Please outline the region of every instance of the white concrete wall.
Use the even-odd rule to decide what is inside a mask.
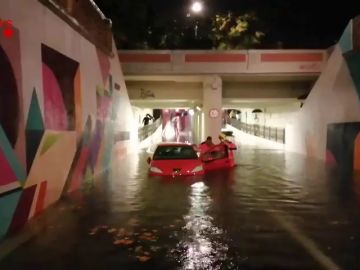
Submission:
[[[337,44],[325,68],[307,99],[302,109],[297,113],[296,118],[293,124],[289,124],[286,130],[286,149],[288,150],[306,154],[309,156],[325,160],[327,131],[327,125],[333,123],[360,121],[360,110],[359,101],[354,84],[350,76],[348,68],[342,55],[341,50]]]

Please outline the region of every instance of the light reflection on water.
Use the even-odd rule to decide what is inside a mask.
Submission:
[[[208,193],[209,188],[202,182],[198,182],[191,185],[191,192],[189,197],[190,201],[190,208],[188,214],[183,217],[186,223],[183,229],[185,230],[185,237],[177,246],[177,250],[184,250],[181,260],[183,269],[220,269],[220,263],[225,260],[228,247],[221,239],[224,231],[217,227],[213,223],[213,217],[208,214],[209,209],[213,202]]]

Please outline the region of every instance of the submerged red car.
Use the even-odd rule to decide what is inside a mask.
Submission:
[[[234,157],[232,151],[236,149],[225,144],[215,145],[205,152],[198,155],[197,150],[191,145],[183,143],[165,143],[157,146],[152,159],[149,156],[148,161],[150,166],[149,173],[152,176],[190,176],[203,175],[205,172],[220,169],[231,168],[235,166]]]
[[[152,159],[148,157],[148,162],[150,166],[149,170],[149,174],[153,176],[189,176],[204,175],[204,169],[203,164],[193,146],[188,144],[182,143],[166,143],[158,145],[155,151]]]

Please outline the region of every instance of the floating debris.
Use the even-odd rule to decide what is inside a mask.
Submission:
[[[175,225],[171,224],[170,226],[169,224],[169,228],[175,228]]]
[[[129,225],[134,226],[138,226],[139,224],[139,220],[135,218],[131,218],[128,222]]]
[[[145,250],[144,255],[149,256],[150,254],[151,253],[146,251]]]
[[[89,233],[89,235],[94,235],[98,232],[99,228],[100,227],[95,227],[91,229]]]
[[[155,229],[152,230],[153,233],[157,233],[159,231]]]
[[[111,234],[112,233],[118,232],[117,231],[117,229],[115,228],[110,228],[110,230],[109,228],[107,232]]]
[[[135,252],[138,253],[142,252],[143,248],[142,246],[139,246],[135,248]]]
[[[138,260],[141,262],[145,262],[151,259],[149,256],[137,256]]]
[[[150,246],[150,250],[154,252],[156,252],[161,249],[160,247],[156,246]]]
[[[112,243],[115,245],[126,245],[124,246],[130,245],[134,243],[134,241],[129,239],[119,239],[121,240],[116,240]]]

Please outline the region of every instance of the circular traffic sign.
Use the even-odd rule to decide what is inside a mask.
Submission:
[[[214,108],[215,109],[210,109],[209,114],[210,117],[213,118],[217,118],[219,115],[219,110]]]

